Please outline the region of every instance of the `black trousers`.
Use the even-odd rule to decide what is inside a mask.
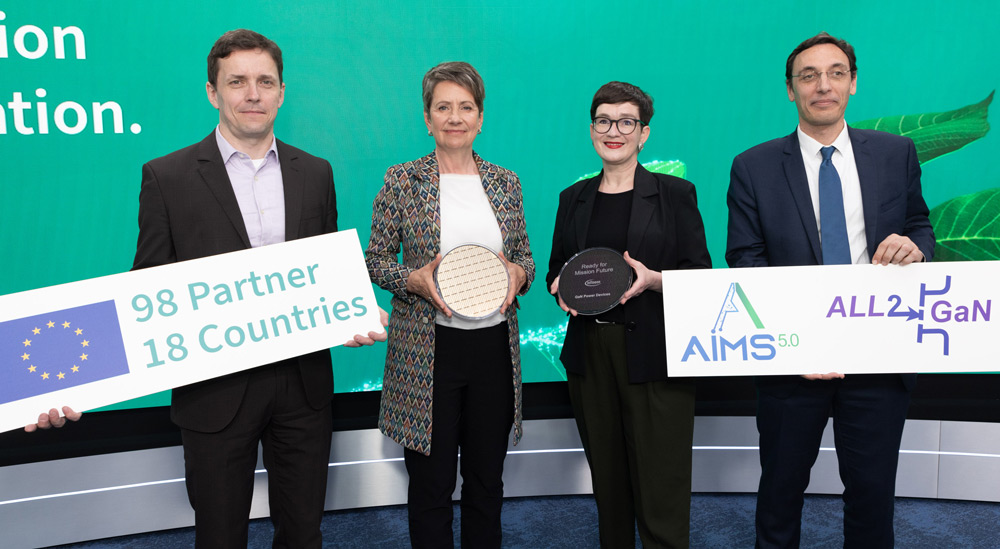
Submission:
[[[506,322],[493,327],[475,330],[466,330],[437,326],[434,357],[431,453],[427,456],[409,449],[404,450],[404,459],[409,476],[408,513],[411,544],[415,548],[453,548],[453,523],[452,496],[455,489],[459,448],[461,448],[461,540],[463,548],[499,548],[501,544],[501,511],[503,495],[502,473],[514,411],[514,397],[511,360]]]
[[[275,528],[273,548],[318,548],[322,546],[320,526],[324,509],[332,427],[332,412],[330,404],[317,411],[308,405],[297,363],[292,361],[255,369],[251,372],[246,393],[234,420],[220,432],[204,433],[182,429],[187,489],[189,500],[195,512],[196,546],[200,548],[246,548],[255,471],[259,442],[263,449],[263,460],[268,473],[268,491],[271,519]]]
[[[760,436],[760,457],[762,470],[758,493],[756,517],[757,548],[798,548],[800,543],[802,506],[812,467],[818,455],[822,434],[831,413],[834,420],[834,435],[840,475],[844,485],[844,548],[892,548],[894,544],[893,523],[895,484],[899,448],[910,396],[897,375],[872,375],[854,374],[838,380],[816,381],[801,380],[790,394],[772,393],[761,387],[758,393],[757,425]]]
[[[636,524],[644,548],[687,548],[689,541],[692,446],[695,398],[695,386],[686,379],[629,384],[625,350],[625,329],[623,325],[588,322],[586,326],[586,362],[584,375],[568,374],[568,384],[573,410],[591,471],[595,498],[597,504],[601,547],[609,548],[634,548]]]

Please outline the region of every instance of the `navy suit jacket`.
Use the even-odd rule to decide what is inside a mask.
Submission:
[[[727,199],[729,214],[726,260],[730,267],[820,265],[822,258],[819,235],[797,133],[764,143],[743,152],[734,159]],[[911,139],[883,132],[848,128],[860,183],[869,258],[886,237],[894,233],[909,237],[918,247],[928,262],[932,258],[935,242],[926,204],[921,194],[920,169],[914,145]],[[797,376],[775,376],[757,379],[760,387],[785,384],[801,378]],[[909,389],[915,381],[915,374],[905,374],[902,381]]]
[[[147,163],[142,167],[142,183],[139,200],[139,233],[133,270],[247,249],[251,246],[243,218],[213,131],[200,142]],[[284,192],[286,241],[337,231],[337,219],[332,170],[328,162],[277,140],[277,148]],[[231,422],[241,405],[250,373],[245,371],[173,389],[171,418],[179,427],[200,432],[218,432]],[[332,368],[329,350],[324,350],[289,359],[299,365],[309,406],[319,410],[331,400],[333,392]]]

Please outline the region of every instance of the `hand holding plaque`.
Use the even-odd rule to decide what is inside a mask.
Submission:
[[[662,293],[662,272],[650,270],[642,262],[631,257],[627,251],[623,255],[626,262],[631,268],[634,275],[632,284],[623,296],[620,303],[624,304],[629,300],[638,296],[647,291],[653,291],[658,293]]]
[[[576,254],[565,263],[559,274],[558,294],[568,307],[584,315],[596,315],[608,311],[618,304],[632,283],[632,270],[621,254],[611,248],[589,248]]]

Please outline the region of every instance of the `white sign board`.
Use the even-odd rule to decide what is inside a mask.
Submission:
[[[662,272],[668,370],[671,377],[831,373],[997,372],[1000,364],[991,345],[1000,334],[992,319],[992,302],[1000,299],[997,281],[1000,261],[923,263],[900,266],[846,265],[667,271]]]
[[[343,344],[356,334],[382,331],[377,305],[356,232],[350,229],[336,233],[25,292],[0,296],[0,432],[36,422],[39,413],[66,405],[83,411]]]

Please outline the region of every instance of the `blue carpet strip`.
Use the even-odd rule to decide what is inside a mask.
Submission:
[[[896,547],[910,549],[1000,549],[1000,503],[897,498],[895,517]],[[506,499],[503,507],[504,547],[533,549],[558,548],[580,549],[598,547],[596,508],[592,496],[552,496]],[[754,494],[695,494],[692,499],[691,548],[751,548],[754,544]],[[324,548],[409,548],[405,505],[327,512],[323,522]],[[839,548],[843,546],[842,525],[842,503],[839,496],[806,496],[803,517],[802,547],[813,549]],[[194,546],[193,527],[59,546],[76,549],[174,549]],[[273,529],[268,518],[250,522],[249,548],[270,548]],[[457,529],[460,510],[455,506],[456,546],[460,546]]]

